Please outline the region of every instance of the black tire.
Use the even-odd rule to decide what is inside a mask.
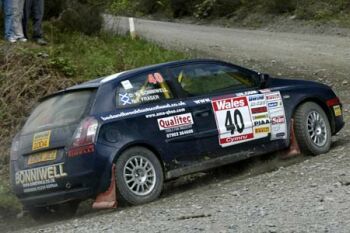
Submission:
[[[75,214],[79,206],[80,202],[80,201],[76,200],[65,203],[50,206],[40,207],[28,206],[26,208],[33,219],[39,222],[48,221],[67,219],[73,217]]]
[[[160,162],[153,152],[143,147],[134,147],[124,151],[116,161],[116,181],[118,200],[122,202],[127,202],[128,204],[137,205],[147,203],[153,201],[158,198],[162,191],[164,179],[163,170]],[[134,188],[130,187],[134,185],[136,186]],[[131,162],[134,166],[135,165],[133,169]],[[145,165],[147,161],[148,165]],[[142,163],[142,166],[138,165]],[[151,174],[153,174],[153,179],[151,175]],[[145,171],[149,170],[149,172]]]
[[[299,146],[302,153],[310,155],[317,155],[326,153],[330,150],[331,142],[331,129],[328,117],[322,108],[317,104],[313,102],[306,102],[297,108],[294,115],[294,125],[295,135]],[[320,120],[312,121],[312,119],[316,119],[318,115]]]

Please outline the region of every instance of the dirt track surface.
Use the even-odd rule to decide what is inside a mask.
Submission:
[[[300,157],[290,160],[281,160],[278,155],[270,155],[268,159],[259,158],[223,168],[193,177],[183,178],[168,184],[163,195],[158,201],[141,206],[121,208],[115,211],[105,211],[82,214],[71,220],[35,226],[21,231],[26,232],[174,232],[342,232],[346,233],[350,231],[350,167],[349,143],[350,127],[347,125],[334,139],[332,150],[327,154],[316,157]],[[350,85],[350,38],[340,37],[241,30],[136,20],[136,27],[140,36],[173,48],[189,51],[196,50],[211,57],[217,57],[279,76],[291,76],[323,82],[332,86],[344,104],[345,121],[349,123]],[[126,19],[116,19],[107,17],[106,29],[123,32],[127,24]]]

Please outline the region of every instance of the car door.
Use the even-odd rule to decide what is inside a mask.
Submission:
[[[260,82],[258,73],[225,63],[211,62],[206,63],[193,63],[172,68],[171,71],[175,85],[177,85],[178,91],[191,110],[194,119],[196,134],[195,136],[200,140],[200,147],[204,153],[201,159],[213,158],[228,154],[243,153],[247,156],[252,155],[263,147],[267,151],[271,137],[271,123],[266,94],[259,93]]]
[[[192,164],[202,153],[198,145],[198,139],[192,136],[195,132],[193,121],[193,117],[189,107],[182,101],[177,98],[176,93],[168,83],[168,75],[161,69],[149,70],[127,77],[122,80],[116,80],[114,84],[109,87],[111,89],[100,91],[104,93],[113,93],[108,98],[104,96],[103,99],[111,99],[115,101],[115,105],[112,112],[104,113],[102,119],[104,123],[100,130],[102,135],[107,135],[107,137],[117,137],[108,140],[111,142],[103,142],[119,148],[132,144],[142,144],[151,146],[160,153],[167,169],[172,169],[182,167],[188,164]]]

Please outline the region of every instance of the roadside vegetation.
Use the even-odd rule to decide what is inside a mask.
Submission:
[[[10,44],[0,39],[0,165],[0,214],[2,218],[12,216],[20,211],[21,206],[11,192],[9,184],[9,165],[11,140],[21,127],[33,107],[40,97],[75,84],[129,69],[146,65],[186,58],[188,56],[181,53],[167,50],[156,45],[142,40],[131,40],[127,37],[119,37],[108,35],[101,31],[102,20],[96,20],[96,15],[87,13],[93,5],[83,1],[79,3],[81,8],[78,15],[79,19],[72,24],[67,23],[78,16],[73,13],[78,10],[76,5],[61,5],[63,1],[48,1],[48,13],[47,18],[52,20],[45,23],[45,35],[50,43],[44,48],[31,42]]]
[[[202,20],[203,19],[209,20],[221,18],[230,19],[238,24],[243,24],[247,26],[253,26],[257,27],[262,26],[267,22],[264,18],[270,19],[279,16],[286,16],[301,20],[321,22],[332,22],[340,26],[350,26],[350,0],[206,0],[202,1],[196,0],[189,1],[183,0],[112,0],[110,8],[113,13],[120,15],[152,15],[173,18],[190,17]]]

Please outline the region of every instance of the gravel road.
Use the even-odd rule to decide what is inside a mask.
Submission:
[[[289,160],[280,159],[279,154],[269,155],[267,159],[257,158],[191,177],[185,177],[167,184],[165,191],[159,200],[142,206],[120,208],[115,211],[104,211],[84,213],[70,220],[33,226],[19,231],[24,232],[175,232],[341,232],[350,233],[350,156],[348,156],[350,129],[349,124],[335,137],[331,153],[315,157],[300,156]],[[140,36],[172,48],[190,51],[195,50],[208,57],[217,57],[279,76],[292,76],[326,83],[334,88],[344,104],[345,121],[349,123],[350,95],[349,91],[350,79],[348,75],[350,71],[350,38],[343,37],[241,30],[140,20],[136,20],[136,27]],[[114,18],[106,16],[106,29],[125,33],[127,22],[125,18]]]

